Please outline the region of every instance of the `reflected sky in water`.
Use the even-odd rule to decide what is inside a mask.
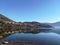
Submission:
[[[43,45],[60,45],[60,33],[59,35],[60,29],[53,29],[55,30],[51,30],[48,32],[42,32],[34,34],[30,33],[17,33],[13,34],[8,37],[1,40],[0,41],[7,41],[11,43],[22,42],[32,42],[37,43]]]

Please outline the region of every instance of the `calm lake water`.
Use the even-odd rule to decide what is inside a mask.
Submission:
[[[0,42],[7,41],[11,43],[15,43],[24,42],[31,42],[38,43],[40,45],[60,45],[60,29],[53,29],[49,31],[40,32],[35,34],[36,33],[16,33],[9,36],[1,40],[0,41]]]

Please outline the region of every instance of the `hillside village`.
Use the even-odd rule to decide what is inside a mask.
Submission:
[[[51,28],[53,26],[50,26],[50,25],[37,22],[16,22],[8,18],[1,14],[0,15],[0,32],[9,31],[21,31],[22,32],[29,31],[27,32],[31,31],[43,28]]]

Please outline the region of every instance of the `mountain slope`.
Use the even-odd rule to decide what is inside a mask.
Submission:
[[[2,21],[7,22],[5,21],[10,22],[16,22],[8,18],[1,14],[0,15],[0,21]]]

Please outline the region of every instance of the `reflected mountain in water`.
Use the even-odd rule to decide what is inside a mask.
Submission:
[[[35,43],[36,45],[53,45],[54,44],[54,45],[56,44],[56,45],[60,45],[60,40],[59,39],[60,39],[60,36],[59,36],[60,34],[56,33],[54,31],[53,29],[51,30],[49,29],[49,31],[45,29],[45,30],[42,29],[42,30],[38,30],[38,32],[29,32],[28,34],[27,32],[22,32],[20,33],[20,32],[17,32],[13,34],[8,36],[9,36],[4,38],[4,39],[0,40],[0,42],[8,41],[10,45],[20,45],[21,44],[21,45],[24,45],[25,44],[27,45],[28,44],[29,45],[30,44],[30,45],[34,45]],[[58,29],[57,29],[58,32]],[[42,30],[43,30],[43,31]]]
[[[60,33],[59,35],[60,31],[60,29],[42,29],[40,30],[35,31],[37,30],[32,31],[34,32],[29,32],[29,34],[26,30],[26,32],[16,32],[9,35],[8,35],[0,40],[0,42],[4,42],[5,41],[9,42],[9,45],[25,45],[23,44],[30,45],[36,45],[34,44],[39,45],[54,45],[52,44],[56,45],[54,44],[59,45],[60,45],[60,39],[59,41],[60,37]],[[2,34],[4,34],[3,32]]]
[[[33,34],[37,34],[41,32],[48,32],[53,29],[41,29],[39,30],[35,30],[28,32],[26,29],[26,32],[18,32],[20,31],[16,32],[12,33],[13,32],[4,32],[0,33],[0,40],[5,38],[15,33],[25,33],[23,34],[27,33],[28,35],[28,33]],[[1,39],[1,37],[2,37],[2,38]]]

